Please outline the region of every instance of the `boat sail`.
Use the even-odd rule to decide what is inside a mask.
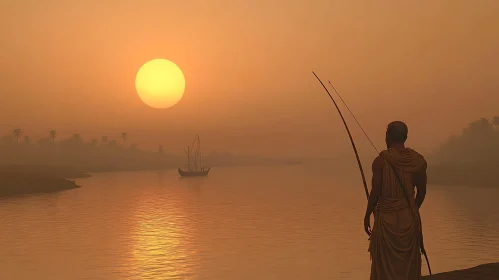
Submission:
[[[188,146],[185,151],[187,155],[187,168],[184,170],[178,167],[178,172],[180,176],[184,177],[207,176],[211,168],[202,167],[201,161],[200,146],[200,140],[199,135],[196,135],[192,144],[192,146]]]

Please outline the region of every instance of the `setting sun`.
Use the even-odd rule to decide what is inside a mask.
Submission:
[[[143,102],[153,108],[168,108],[178,103],[184,94],[185,86],[185,79],[182,70],[174,63],[168,60],[162,59],[154,59],[144,64],[137,73],[135,84],[137,93]]]

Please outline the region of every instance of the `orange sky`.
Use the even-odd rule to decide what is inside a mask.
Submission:
[[[285,155],[333,155],[337,153],[351,153],[348,140],[338,116],[324,92],[311,73],[314,69],[324,80],[331,79],[365,128],[380,147],[383,143],[384,129],[389,121],[399,119],[407,122],[411,133],[410,146],[428,153],[450,134],[457,133],[472,119],[499,114],[499,57],[497,53],[499,46],[499,2],[492,0],[470,1],[386,1],[381,2],[365,1],[297,0],[277,1],[265,0],[105,1],[24,0],[16,1],[0,0],[0,130],[6,133],[19,126],[34,137],[42,137],[53,127],[63,136],[78,132],[88,139],[106,135],[118,138],[120,132],[127,131],[131,141],[152,148],[161,143],[170,151],[179,151],[199,132],[206,150],[229,150],[234,152]],[[143,63],[153,58],[165,58],[173,61],[183,69],[186,79],[186,93],[180,103],[169,109],[152,109],[142,103],[135,92],[134,81],[136,72]],[[373,155],[351,118],[348,118],[360,145],[367,155]]]

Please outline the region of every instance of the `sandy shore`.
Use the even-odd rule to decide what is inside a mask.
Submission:
[[[429,276],[422,277],[422,279],[427,280],[499,280],[499,263],[491,263],[489,264],[485,264],[477,266],[472,268],[441,273],[436,274]]]

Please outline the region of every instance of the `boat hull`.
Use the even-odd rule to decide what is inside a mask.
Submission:
[[[178,171],[179,175],[183,177],[194,177],[207,176],[210,170],[210,168],[207,169],[202,171],[185,171],[179,168]]]

